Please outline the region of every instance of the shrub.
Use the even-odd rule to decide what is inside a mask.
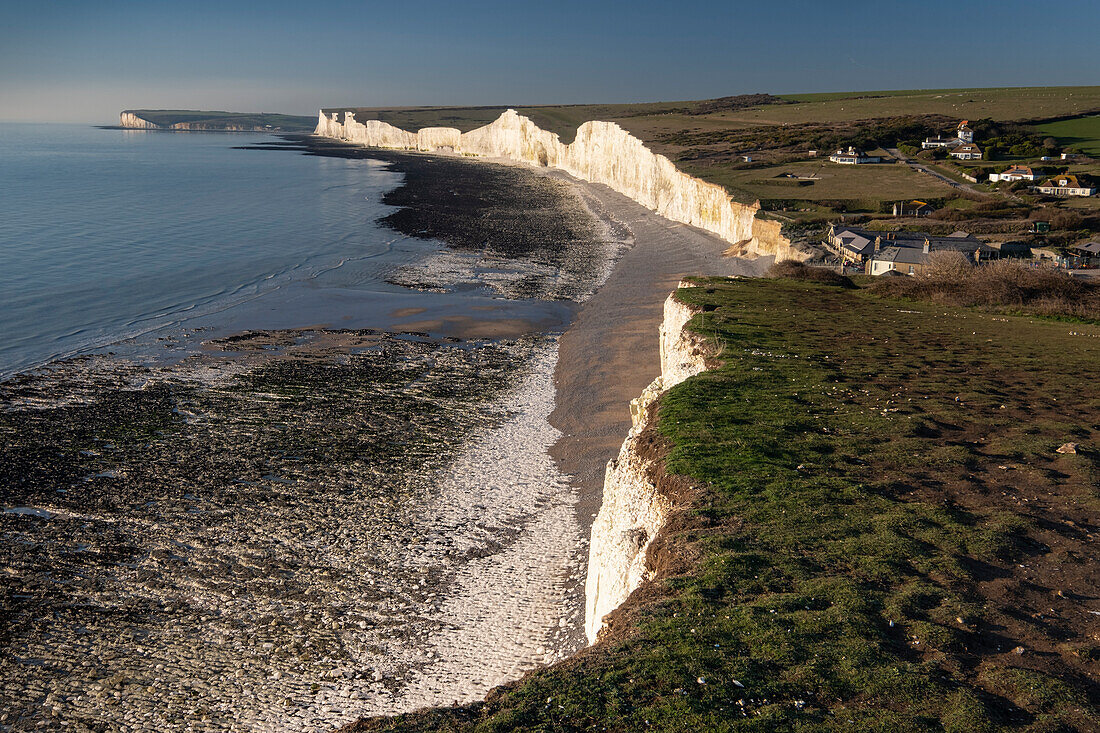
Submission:
[[[1032,267],[1018,260],[1002,259],[978,267],[970,266],[960,252],[937,252],[932,255],[932,265],[921,276],[877,281],[870,286],[872,290],[880,294],[952,305],[997,307],[1026,310],[1041,315],[1094,319],[1100,318],[1100,286],[1074,278],[1059,270]]]
[[[769,276],[779,278],[802,281],[812,281],[851,289],[856,287],[850,278],[827,269],[821,268],[809,267],[796,260],[785,260],[777,262],[770,267],[768,271]]]

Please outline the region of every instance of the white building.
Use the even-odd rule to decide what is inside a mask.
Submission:
[[[1034,181],[1036,177],[1033,170],[1026,166],[1014,165],[1002,173],[990,173],[989,178],[990,182],[1006,181],[1010,182],[1023,180]]]
[[[836,163],[845,164],[856,164],[879,163],[881,159],[879,156],[870,156],[850,146],[847,150],[839,149],[830,156],[829,160]]]
[[[969,143],[973,144],[974,136],[973,130],[969,128],[967,120],[963,120],[957,127],[955,136],[948,138],[944,137],[928,138],[922,143],[922,149],[947,148],[955,148],[960,145]]]
[[[972,143],[962,143],[950,151],[949,155],[957,159],[964,160],[980,160],[983,156],[982,150],[976,145]]]
[[[1080,196],[1085,197],[1096,194],[1097,188],[1081,183],[1075,175],[1067,174],[1062,174],[1049,179],[1042,184],[1032,188],[1043,194],[1064,197]]]

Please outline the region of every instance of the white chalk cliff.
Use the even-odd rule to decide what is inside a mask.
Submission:
[[[579,179],[606,185],[672,221],[688,224],[716,234],[739,249],[756,254],[804,260],[809,254],[797,249],[782,235],[780,223],[758,218],[759,204],[746,205],[732,200],[723,188],[680,172],[668,158],[651,152],[642,141],[612,122],[590,121],[579,126],[574,143],[562,144],[557,134],[541,129],[529,119],[510,109],[490,124],[463,134],[455,128],[431,127],[410,133],[378,120],[357,121],[353,113],[344,111],[342,122],[337,119],[340,113],[319,114],[315,134],[373,147],[429,151],[446,150],[464,154],[500,158],[562,170]]]
[[[119,127],[137,129],[159,129],[161,127],[128,111],[123,111],[120,115]]]
[[[651,460],[639,452],[640,434],[648,427],[649,407],[665,391],[688,378],[705,370],[705,350],[699,338],[683,329],[696,312],[671,295],[664,303],[664,318],[659,330],[661,365],[661,373],[631,404],[632,427],[617,457],[608,463],[603,492],[603,502],[592,526],[586,589],[586,615],[585,630],[589,643],[594,643],[604,624],[604,616],[619,606],[648,576],[646,553],[650,543],[666,522],[671,508],[668,498],[660,495],[650,476]]]

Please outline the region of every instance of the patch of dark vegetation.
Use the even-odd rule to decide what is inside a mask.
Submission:
[[[956,123],[946,116],[938,115],[902,116],[830,123],[808,123],[784,125],[765,125],[742,129],[728,129],[697,131],[684,131],[662,135],[657,141],[663,144],[687,147],[721,145],[724,152],[737,155],[744,152],[770,150],[804,151],[809,148],[824,151],[851,146],[866,150],[882,147],[893,147],[899,140],[922,139],[929,136],[937,136]],[[692,159],[706,156],[709,151],[705,147],[693,153],[687,150],[679,159]]]
[[[347,731],[507,730],[980,731],[1095,731],[1100,725],[1095,606],[1100,569],[1090,558],[1100,522],[1100,455],[1087,450],[1062,455],[1054,450],[1069,439],[1088,447],[1100,442],[1100,392],[1071,375],[1089,374],[1100,357],[1100,330],[941,305],[908,308],[869,292],[805,281],[711,279],[677,294],[701,312],[689,327],[721,349],[721,366],[673,388],[660,402],[658,428],[669,447],[666,468],[700,488],[652,544],[648,558],[658,574],[613,615],[602,644],[493,692],[486,701],[470,706],[360,722]]]
[[[849,277],[837,273],[830,269],[808,266],[796,260],[783,260],[774,264],[767,270],[770,277],[799,281],[810,281],[853,289],[857,287]]]
[[[873,292],[885,296],[959,306],[981,306],[1010,311],[1022,311],[1036,315],[1100,321],[1100,286],[1054,269],[1033,267],[1019,261],[1004,259],[979,267],[971,267],[959,253],[935,253],[932,269],[921,276],[874,281],[870,287]]]
[[[701,101],[683,109],[672,111],[692,116],[711,114],[726,111],[730,111],[775,104],[791,104],[792,102],[770,94],[756,93],[730,96]]]

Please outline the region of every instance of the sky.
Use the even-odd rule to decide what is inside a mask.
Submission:
[[[292,2],[56,0],[0,0],[0,121],[113,122],[125,108],[212,109],[313,115],[322,106],[512,105],[691,100],[736,94],[1003,86],[1100,85],[1100,4],[1097,0],[910,2],[806,0],[680,0],[676,2],[540,1],[417,0]]]

